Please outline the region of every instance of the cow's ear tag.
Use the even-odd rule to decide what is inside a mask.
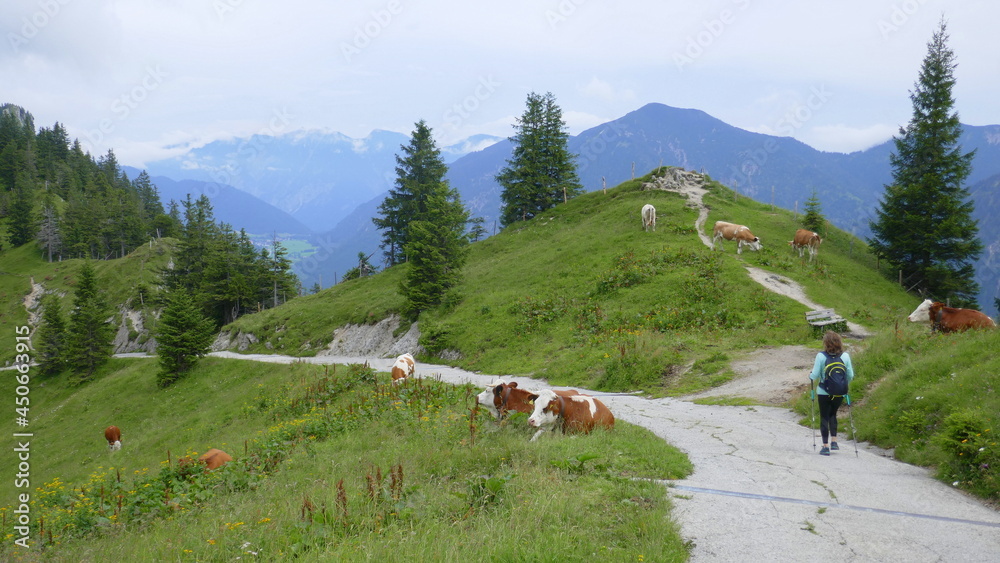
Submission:
[[[534,400],[530,400],[529,399],[528,404],[534,405]]]

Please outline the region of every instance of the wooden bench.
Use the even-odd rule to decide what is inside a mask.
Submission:
[[[824,309],[820,310],[809,311],[804,314],[807,322],[812,328],[814,336],[820,336],[827,330],[832,330],[836,332],[848,332],[847,321],[842,317],[836,314],[833,309]]]

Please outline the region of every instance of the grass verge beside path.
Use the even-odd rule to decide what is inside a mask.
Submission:
[[[692,467],[684,455],[644,429],[620,421],[614,430],[578,436],[548,435],[533,444],[523,414],[499,426],[473,407],[478,389],[419,379],[394,387],[386,376],[362,367],[260,364],[265,373],[237,360],[210,359],[172,388],[175,397],[137,404],[135,416],[149,419],[148,433],[169,436],[190,428],[242,433],[248,445],[231,450],[235,461],[212,473],[176,463],[118,467],[130,458],[94,456],[86,479],[47,478],[32,495],[33,543],[44,540],[46,551],[24,550],[6,541],[0,551],[3,561],[34,560],[232,560],[239,558],[330,560],[378,559],[415,561],[548,560],[552,553],[576,552],[604,560],[685,561],[688,552],[670,516],[670,503],[662,486],[634,478],[673,479],[685,477]],[[202,421],[197,408],[170,410],[165,403],[195,401],[221,386],[231,388],[234,411],[227,422]],[[151,377],[133,364],[105,374],[102,379],[75,391],[74,400],[88,402],[98,398],[102,384],[138,383]],[[91,434],[78,421],[52,415],[46,433]],[[60,397],[58,385],[51,382],[45,392]],[[89,448],[103,453],[105,446],[98,443]],[[246,373],[238,383],[234,369]]]

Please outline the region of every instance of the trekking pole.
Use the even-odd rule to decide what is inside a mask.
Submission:
[[[853,420],[853,407],[851,403],[849,395],[845,395],[845,400],[848,406],[849,418],[851,426],[852,432],[852,436],[856,457],[859,457],[858,449],[857,444],[856,431],[855,426]]]
[[[816,446],[816,434],[814,426],[815,426],[815,415],[816,397],[814,381],[810,378],[810,394],[811,414],[811,418],[810,431],[812,435],[813,443],[813,449],[815,452]]]

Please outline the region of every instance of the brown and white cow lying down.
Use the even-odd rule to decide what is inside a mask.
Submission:
[[[230,455],[223,451],[215,448],[212,448],[199,457],[199,461],[205,464],[209,470],[213,470],[229,462],[233,459]]]
[[[104,434],[107,441],[109,450],[114,451],[120,450],[122,446],[121,439],[121,430],[116,426],[113,425],[106,428]]]
[[[930,323],[932,331],[940,331],[944,333],[965,331],[974,328],[995,328],[996,324],[990,317],[979,311],[972,309],[954,308],[948,307],[939,302],[933,302],[929,299],[925,299],[908,317],[909,322],[921,322]]]
[[[741,254],[744,244],[754,251],[758,251],[761,247],[760,239],[752,234],[748,227],[721,221],[716,221],[713,231],[712,250],[715,250],[715,245],[717,240],[722,239],[730,241],[737,241],[737,253]]]
[[[530,397],[532,392],[518,387],[517,382],[506,383],[501,378],[492,383],[486,385],[486,389],[477,396],[477,403],[483,406],[498,420],[504,418],[511,411],[529,414],[533,412],[534,406]],[[556,394],[566,397],[580,395],[576,389],[569,390],[554,390]]]
[[[656,211],[654,206],[650,204],[645,204],[641,210],[641,215],[644,229],[647,233],[651,230],[655,232],[656,220]]]
[[[495,394],[494,390],[496,386],[506,384],[502,379],[498,379],[492,383],[487,384],[485,390],[478,395],[477,396],[477,403],[487,409],[491,414],[493,418],[499,420],[500,418],[500,414],[495,404]]]
[[[534,441],[546,430],[554,430],[558,425],[564,433],[571,431],[581,431],[588,434],[596,425],[611,429],[614,425],[614,416],[602,402],[595,398],[585,395],[574,395],[567,397],[558,394],[550,389],[545,389],[529,396],[534,403],[534,409],[528,420],[529,426],[540,428],[530,440]]]
[[[398,383],[415,373],[415,361],[412,355],[406,352],[405,354],[398,356],[391,369],[391,375],[393,383]]]
[[[822,241],[821,237],[817,233],[804,229],[798,229],[795,234],[794,239],[788,243],[793,249],[798,250],[799,257],[803,258],[803,250],[808,249],[810,263],[818,253],[818,248]]]

